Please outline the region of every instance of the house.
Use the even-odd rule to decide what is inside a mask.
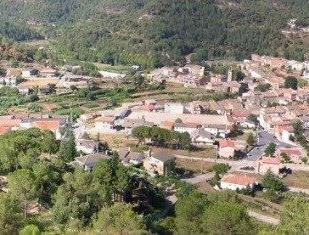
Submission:
[[[142,126],[146,126],[150,127],[154,126],[154,123],[153,122],[149,122],[142,118],[140,119],[137,118],[137,119],[126,118],[124,121],[123,125],[122,125],[129,133],[136,127]]]
[[[76,157],[74,161],[70,163],[69,164],[73,166],[78,166],[82,168],[87,171],[91,171],[98,161],[105,160],[110,158],[111,157],[107,155],[102,153],[94,153],[96,154],[91,154],[83,156],[77,157]]]
[[[16,116],[9,115],[7,116],[0,116],[0,122],[1,134],[4,134],[8,132],[12,129],[17,129],[19,127],[22,120],[19,118],[14,117]]]
[[[227,129],[227,125],[219,124],[207,124],[202,126],[204,130],[216,136],[221,136],[219,137],[225,138],[226,136],[229,132],[228,127]]]
[[[145,158],[144,154],[142,153],[136,152],[131,150],[131,148],[124,148],[117,150],[117,151],[119,158],[125,166],[134,165],[138,165],[142,164]]]
[[[257,177],[253,174],[238,172],[234,172],[232,173],[228,173],[226,174],[222,177],[220,185],[222,189],[235,190],[249,189],[253,189],[258,183],[258,181]]]
[[[301,160],[303,155],[302,150],[298,147],[284,148],[286,147],[279,147],[276,152],[275,155],[281,158],[281,160],[283,160],[285,159],[282,159],[282,155],[285,154],[287,155],[290,161],[291,162],[297,164],[301,163],[302,162]]]
[[[160,175],[169,175],[169,174],[173,169],[175,165],[175,157],[173,156],[169,156],[163,153],[156,154],[152,154],[150,150],[148,157],[146,157],[143,163],[143,165],[146,171],[151,175],[159,174]]]
[[[10,86],[15,87],[17,85],[17,81],[16,77],[0,77],[0,84],[4,86]]]
[[[294,131],[292,126],[291,126],[287,128],[284,128],[281,133],[281,140],[286,143],[293,145],[295,145],[295,144],[292,140],[291,142],[291,138],[295,136]]]
[[[40,71],[40,73],[42,77],[48,77],[46,78],[51,77],[56,77],[58,72],[57,70],[49,67],[45,68]]]
[[[174,126],[174,130],[181,133],[185,133],[186,132],[190,134],[190,136],[196,131],[199,125],[198,125],[195,123],[188,123],[178,122],[180,123],[175,123]]]
[[[36,69],[32,68],[27,68],[29,69],[22,70],[22,77],[25,78],[29,78],[33,76],[37,76],[39,73],[40,72]]]
[[[228,139],[220,139],[219,142],[219,152],[218,152],[220,157],[227,158],[233,158],[235,154],[236,148],[235,141]]]
[[[99,142],[94,140],[90,140],[80,139],[78,140],[76,140],[76,150],[82,152],[86,154],[93,154],[98,152],[99,150]]]
[[[213,145],[215,143],[215,139],[216,140],[214,135],[209,132],[208,132],[203,129],[199,129],[195,135],[194,140],[193,138],[193,142],[197,144],[198,145]]]
[[[240,125],[241,127],[251,129],[255,129],[256,127],[256,123],[253,121],[247,119],[243,121],[240,123]]]
[[[279,157],[268,157],[264,156],[259,162],[257,171],[258,173],[263,175],[270,171],[273,173],[278,175],[282,166],[281,161]]]
[[[163,82],[161,81],[180,83],[184,85],[185,86],[192,86],[194,87],[202,85],[206,83],[206,79],[204,77],[204,67],[198,65],[194,65],[188,64],[183,67],[164,67],[154,70],[150,73],[150,77],[154,80],[158,82]]]
[[[52,131],[55,135],[56,139],[58,140],[62,138],[61,132],[60,130],[66,125],[67,121],[66,119],[62,118],[41,118],[37,119],[33,118],[26,118],[21,121],[20,126],[22,128],[38,128],[42,130],[48,130]]]
[[[184,123],[193,123],[199,125],[203,127],[208,126],[212,126],[217,130],[219,127],[224,129],[225,130],[228,123],[227,117],[224,115],[218,115],[196,114],[192,114],[186,113],[182,114],[162,112],[151,112],[147,111],[133,110],[125,120],[128,119],[135,120],[139,119],[144,121],[145,122],[149,122],[154,124],[155,125],[159,126],[166,121],[173,122],[180,120]]]
[[[114,129],[115,123],[114,123],[116,119],[114,116],[101,116],[103,117],[96,118],[95,121],[95,126],[94,128],[97,133],[113,132],[115,131]]]
[[[21,76],[22,74],[22,70],[18,68],[10,68],[7,70],[7,74],[5,74],[9,77],[16,77],[14,78]]]
[[[127,75],[126,74],[120,73],[111,72],[107,71],[99,71],[100,75],[104,78],[115,79],[123,78]]]
[[[0,135],[3,135],[11,131],[12,128],[8,126],[0,126]]]

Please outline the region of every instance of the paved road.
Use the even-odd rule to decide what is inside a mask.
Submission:
[[[280,222],[280,220],[276,218],[269,216],[264,215],[253,211],[252,210],[248,210],[248,215],[253,218],[254,218],[259,221],[270,224],[274,225],[278,225]]]
[[[190,184],[194,184],[193,185],[197,184],[201,182],[206,182],[204,181],[209,180],[214,177],[215,173],[213,172],[208,172],[210,173],[202,174],[198,175],[191,178],[189,178],[181,179],[181,180]]]
[[[254,148],[247,154],[247,159],[251,161],[255,161],[259,159],[264,153],[265,150],[270,143],[274,143],[278,146],[287,147],[292,147],[292,145],[279,141],[275,136],[271,134],[266,131],[259,131],[258,136],[258,141]]]

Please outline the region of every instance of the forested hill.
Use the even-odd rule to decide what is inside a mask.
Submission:
[[[309,26],[309,0],[182,0],[61,0],[0,0],[0,19],[4,27],[0,27],[0,35],[17,40],[27,40],[43,36],[52,37],[56,42],[53,47],[56,58],[68,60],[75,59],[97,61],[108,63],[140,64],[146,67],[157,66],[175,61],[182,60],[185,55],[193,53],[193,59],[199,61],[204,59],[227,58],[242,59],[247,57],[252,53],[267,54],[277,56],[282,56],[292,59],[303,60],[308,46],[305,39],[287,38],[280,31],[287,27],[287,22],[292,18],[297,18],[297,24],[303,26]]]

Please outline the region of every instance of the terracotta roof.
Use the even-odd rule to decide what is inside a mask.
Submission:
[[[49,67],[47,67],[43,69],[39,72],[44,73],[55,73],[57,70],[54,69]]]
[[[39,120],[34,122],[34,127],[45,130],[49,130],[53,131],[59,128],[60,126],[60,120]]]
[[[18,68],[9,68],[7,71],[7,76],[20,76],[22,74],[22,70]]]
[[[197,128],[198,126],[198,124],[189,122],[183,122],[179,123],[175,123],[174,126],[174,127],[178,127],[191,128]]]
[[[279,158],[275,157],[263,157],[261,162],[264,164],[268,164],[279,165],[281,163]]]
[[[239,185],[243,185],[245,186],[257,183],[257,179],[254,175],[245,173],[238,173],[234,172],[236,173],[229,173],[224,175],[221,181],[223,182],[235,184]]]
[[[0,126],[3,127],[10,127],[19,126],[21,122],[21,119],[7,118],[9,119],[0,119]]]
[[[230,147],[235,148],[235,142],[233,140],[227,139],[220,139],[219,142],[219,147],[221,148]]]
[[[115,121],[115,117],[113,116],[103,116],[101,117],[100,117],[95,120],[96,122],[111,123],[111,124]]]
[[[4,126],[0,126],[0,135],[3,135],[7,133],[11,130],[11,127]]]
[[[301,150],[298,148],[279,148],[280,153],[285,153],[290,156],[301,156],[302,154]]]
[[[174,125],[174,122],[165,121],[161,122],[161,126],[160,124],[161,127],[167,129],[171,129],[169,130],[173,129]]]

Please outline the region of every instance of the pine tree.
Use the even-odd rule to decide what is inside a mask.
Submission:
[[[65,137],[61,142],[59,150],[58,156],[66,162],[69,162],[74,160],[74,159],[77,155],[74,133],[70,130],[68,130],[65,135]]]

